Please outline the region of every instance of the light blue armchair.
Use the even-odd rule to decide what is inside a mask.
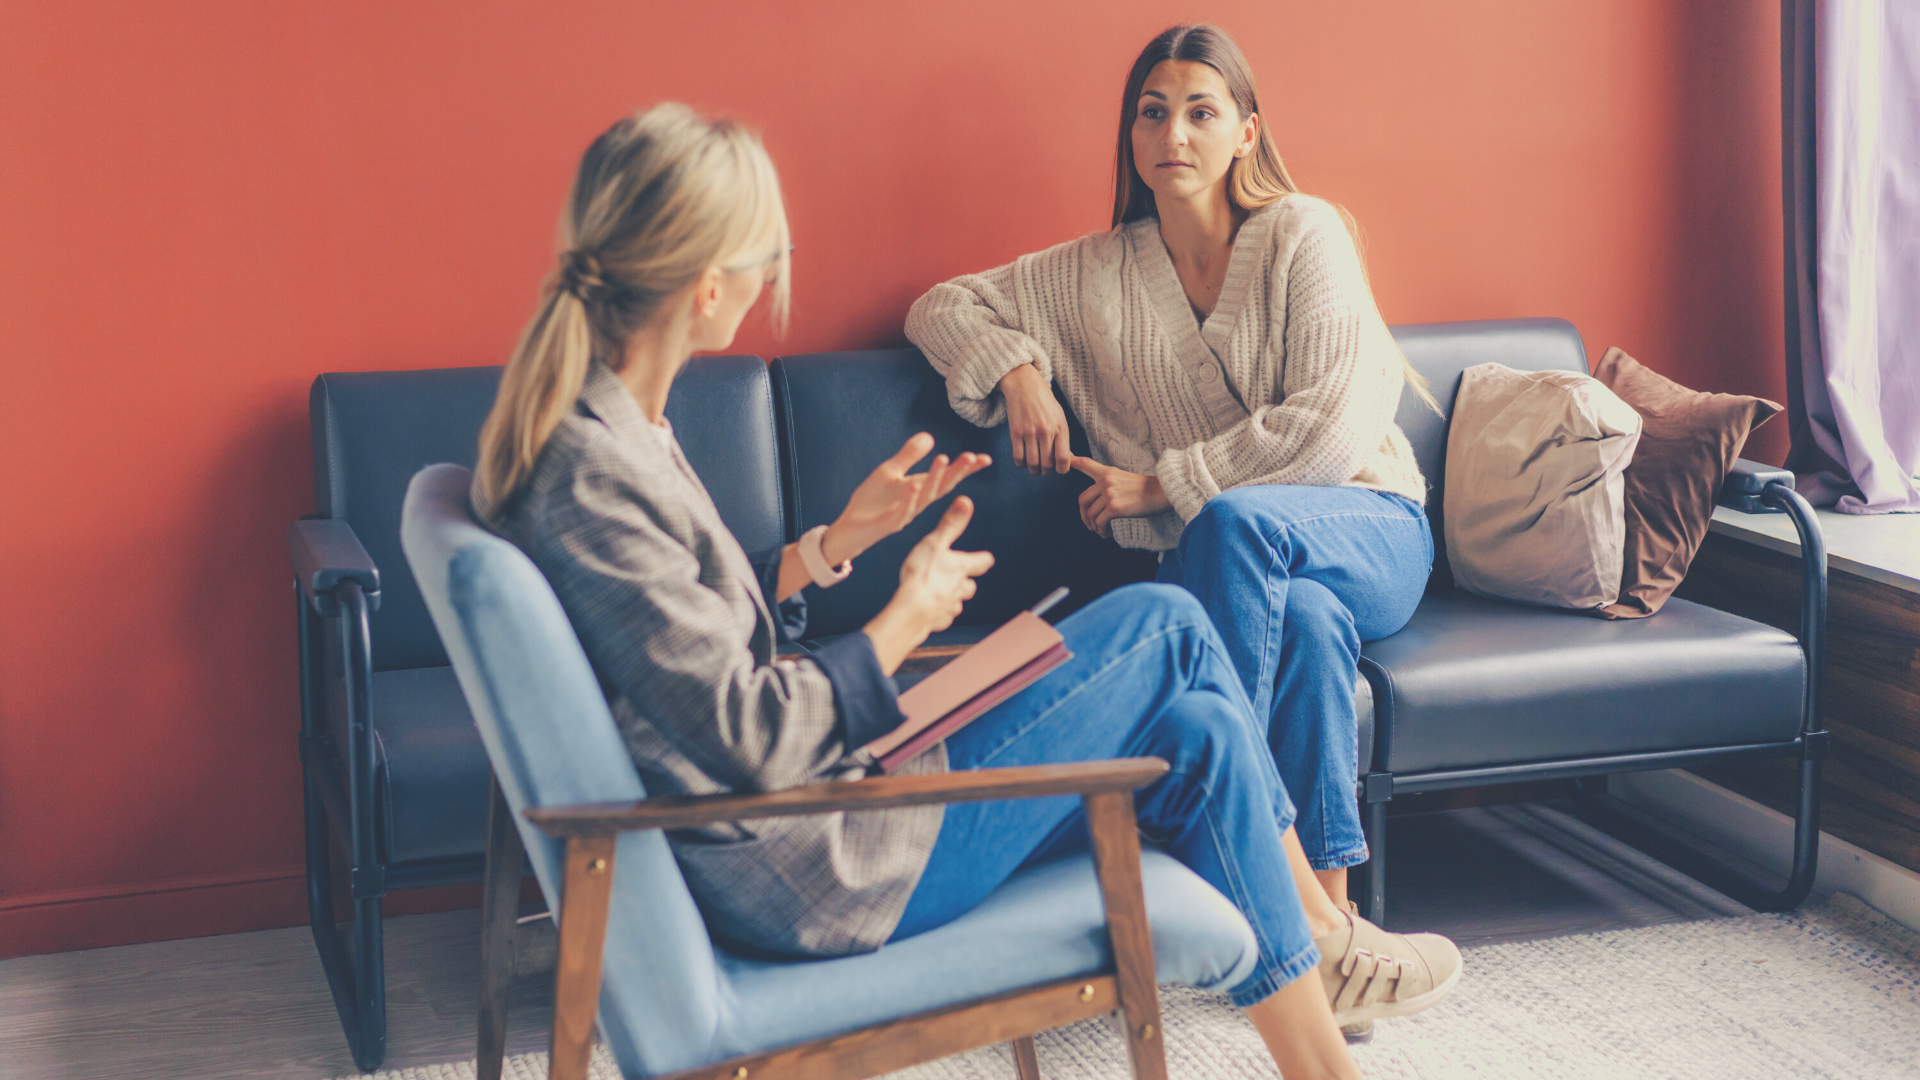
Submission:
[[[497,777],[488,871],[480,1076],[498,1077],[503,1046],[504,996],[523,846],[560,926],[552,1076],[585,1078],[594,1017],[625,1077],[871,1076],[990,1043],[1012,1040],[1020,1075],[1037,1078],[1032,1034],[1106,1012],[1118,1015],[1139,1077],[1165,1076],[1155,981],[1224,990],[1245,978],[1255,961],[1255,939],[1227,899],[1164,853],[1138,848],[1131,793],[1166,769],[1154,759],[821,784],[767,795],[647,798],[591,668],[557,599],[533,564],[513,546],[475,524],[468,511],[468,470],[442,464],[421,471],[408,489],[402,526],[403,545],[472,711]],[[754,817],[1067,793],[1084,795],[1095,852],[1025,869],[959,921],[868,954],[832,960],[786,961],[733,954],[713,942],[660,830]]]

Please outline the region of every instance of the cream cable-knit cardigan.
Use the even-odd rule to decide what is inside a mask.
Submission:
[[[1204,324],[1198,323],[1152,217],[1021,257],[1011,264],[937,285],[910,308],[905,332],[946,378],[951,404],[960,415],[983,428],[1001,424],[1007,414],[996,384],[1017,365],[1028,362],[1061,387],[1099,462],[1159,478],[1174,509],[1151,518],[1114,520],[1113,535],[1125,547],[1167,551],[1206,502],[1225,489],[1252,484],[1369,487],[1424,502],[1425,485],[1408,442],[1393,420],[1404,384],[1403,361],[1371,298],[1354,244],[1335,208],[1320,199],[1293,194],[1250,214],[1236,236],[1220,298]]]

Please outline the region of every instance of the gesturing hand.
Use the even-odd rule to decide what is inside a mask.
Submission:
[[[926,635],[948,628],[977,590],[974,578],[987,572],[994,565],[994,556],[987,552],[957,552],[950,547],[970,522],[973,510],[972,500],[964,496],[955,499],[936,527],[912,548],[902,565],[895,601],[917,615]]]
[[[1093,482],[1079,497],[1080,515],[1086,527],[1104,537],[1111,537],[1110,522],[1117,518],[1147,517],[1170,509],[1171,505],[1157,477],[1129,472],[1082,457],[1071,458],[1071,467],[1092,478]]]
[[[950,462],[945,454],[934,457],[926,472],[909,475],[906,471],[926,456],[935,444],[932,436],[922,431],[909,438],[898,452],[875,469],[854,491],[845,509],[823,538],[823,553],[832,566],[856,556],[880,540],[900,530],[929,505],[950,493],[960,481],[992,463],[988,455],[966,452]]]
[[[988,552],[956,552],[950,547],[966,527],[973,513],[973,502],[963,495],[954,500],[936,527],[913,547],[901,566],[899,587],[891,601],[864,627],[883,671],[890,676],[913,649],[919,646],[929,635],[949,627],[976,590],[975,578],[991,569],[995,558]]]
[[[1031,363],[1017,366],[1000,380],[998,387],[1005,401],[1014,461],[1035,476],[1049,469],[1065,474],[1073,457],[1070,447],[1065,413],[1051,391],[1047,381]]]

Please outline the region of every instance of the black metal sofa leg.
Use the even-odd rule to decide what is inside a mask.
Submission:
[[[1369,860],[1364,866],[1364,884],[1360,904],[1362,917],[1378,926],[1384,926],[1387,844],[1387,802],[1363,803],[1363,831],[1369,851]]]
[[[384,1059],[386,1035],[381,897],[355,898],[351,950],[336,921],[328,820],[312,777],[305,779],[306,863],[311,932],[346,1036],[357,1067],[367,1071],[377,1069]]]
[[[366,603],[356,583],[347,582],[335,590],[346,617],[339,619],[344,656],[348,657],[350,726],[354,728],[349,768],[365,779],[350,786],[348,797],[353,858],[350,878],[353,906],[351,953],[335,920],[330,822],[317,771],[326,769],[329,752],[320,733],[318,619],[296,592],[301,663],[302,723],[301,747],[305,854],[311,931],[356,1065],[367,1072],[378,1068],[384,1059],[387,1039],[381,911],[386,872],[373,850],[371,777],[373,770],[371,733],[367,728],[367,686],[370,657],[367,651]]]
[[[1584,779],[1576,784],[1576,806],[1582,817],[1599,828],[1760,913],[1796,909],[1810,894],[1817,872],[1819,829],[1818,803],[1822,741],[1815,741],[1799,762],[1800,779],[1794,827],[1794,844],[1791,868],[1784,884],[1777,887],[1761,882],[1745,872],[1675,836],[1650,816],[1605,793],[1601,778]]]

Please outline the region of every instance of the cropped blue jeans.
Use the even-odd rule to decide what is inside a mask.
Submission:
[[[1369,858],[1355,793],[1357,735],[1354,694],[1361,643],[1390,636],[1407,624],[1423,593],[1433,561],[1433,540],[1423,508],[1407,498],[1366,488],[1256,485],[1230,489],[1210,500],[1185,527],[1176,549],[1164,555],[1157,580],[1183,586],[1199,599],[1217,627],[1256,715],[1267,719],[1266,739],[1283,781],[1299,807],[1298,834],[1310,862],[1317,870],[1350,867]]]
[[[1209,618],[1190,593],[1147,583],[1111,592],[1058,624],[1074,658],[947,739],[950,766],[954,771],[1154,755],[1169,762],[1170,773],[1135,793],[1137,820],[1147,837],[1219,890],[1250,921],[1259,948],[1255,971],[1229,993],[1237,1005],[1252,1005],[1315,968],[1319,961],[1282,842],[1295,812],[1262,741],[1263,733]],[[892,937],[900,940],[943,925],[972,909],[1020,868],[1088,849],[1088,832],[1079,796],[950,804],[927,866]]]

